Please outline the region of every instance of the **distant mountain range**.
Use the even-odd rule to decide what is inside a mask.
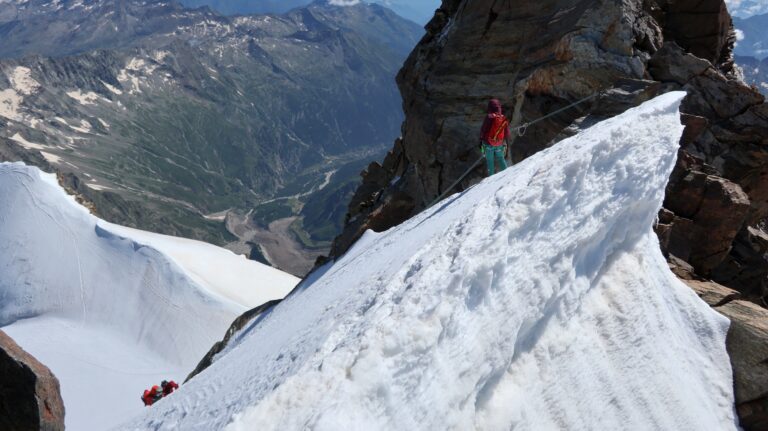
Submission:
[[[758,59],[762,59],[768,57],[768,13],[765,14],[752,16],[748,18],[741,18],[733,17],[734,25],[737,30],[737,42],[734,51],[736,55],[754,57]]]
[[[760,15],[756,15],[745,18],[734,17],[733,19],[737,34],[737,42],[734,49],[736,63],[742,68],[745,81],[759,89],[763,94],[768,95],[768,29],[768,13]]]
[[[753,57],[748,57],[736,56],[736,62],[742,69],[745,81],[759,89],[762,94],[768,96],[768,58],[764,59],[761,61]]]
[[[310,4],[313,0],[181,0],[184,4],[191,7],[208,6],[226,15],[262,13],[284,13],[294,8]],[[424,24],[431,19],[435,10],[440,6],[441,0],[369,0],[368,3],[379,3],[393,10],[403,17],[420,24]]]
[[[755,15],[768,13],[768,3],[764,0],[725,0],[725,1],[732,16],[739,18],[748,18]]]
[[[67,1],[13,0],[0,5],[0,90],[0,160],[22,160],[61,172],[74,189],[96,204],[97,213],[111,221],[154,231],[200,239],[223,245],[238,239],[222,223],[226,210],[249,215],[247,222],[265,227],[278,218],[298,217],[290,228],[308,247],[325,248],[343,222],[347,201],[366,162],[381,157],[399,132],[402,117],[401,100],[393,80],[403,61],[424,30],[378,4],[339,7],[320,2],[283,15],[224,17],[208,9],[189,10],[174,2],[134,0],[89,0]],[[327,200],[309,202],[323,214],[316,216],[305,204],[321,188]],[[269,260],[269,250],[258,247],[254,255]]]

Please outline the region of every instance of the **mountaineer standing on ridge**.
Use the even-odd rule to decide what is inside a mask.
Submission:
[[[509,120],[503,115],[501,103],[498,99],[490,99],[488,106],[488,112],[481,129],[480,140],[481,138],[480,146],[481,152],[486,158],[489,177],[495,173],[495,161],[499,160],[500,172],[508,167],[505,158],[507,150],[508,139],[510,135],[509,126]]]

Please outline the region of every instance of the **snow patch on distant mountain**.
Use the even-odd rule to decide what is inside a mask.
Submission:
[[[31,95],[37,91],[40,87],[39,83],[31,77],[31,69],[21,66],[17,66],[10,71],[6,76],[12,87],[0,91],[0,116],[15,121],[22,121],[23,117],[21,114],[21,107],[24,97]]]
[[[61,383],[68,429],[81,430],[108,428],[140,412],[144,408],[139,398],[143,389],[164,379],[182,380],[193,368],[215,341],[219,340],[236,317],[247,309],[284,296],[294,287],[298,279],[214,246],[193,241],[163,236],[117,226],[98,220],[59,187],[56,177],[24,164],[0,164],[0,275],[0,327],[56,374]],[[33,145],[17,135],[17,141]]]
[[[678,108],[685,93],[668,94],[588,129],[457,195],[384,234],[368,232],[344,257],[318,270],[297,292],[244,328],[210,368],[190,381],[178,394],[121,429],[250,430],[314,429],[319,430],[434,429],[535,430],[558,429],[736,429],[731,371],[724,343],[729,322],[705,304],[670,272],[651,227],[662,202],[666,183],[675,162],[681,130]]]

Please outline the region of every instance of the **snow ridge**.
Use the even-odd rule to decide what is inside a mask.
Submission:
[[[395,228],[381,234],[367,233],[343,258],[317,272],[300,290],[239,334],[235,342],[211,367],[187,384],[177,396],[121,429],[312,429],[316,430],[435,429],[467,430],[634,429],[735,430],[730,364],[724,347],[728,323],[674,277],[667,267],[651,227],[662,200],[682,132],[678,109],[683,93],[670,93],[595,126],[540,153]]]
[[[21,164],[1,163],[0,168],[0,290],[0,326],[26,350],[48,366],[60,380],[66,411],[66,425],[70,430],[107,428],[138,414],[143,407],[138,397],[145,388],[164,379],[180,380],[191,371],[214,342],[219,340],[234,319],[246,309],[285,295],[296,283],[294,278],[210,245],[115,226],[97,219],[61,189],[55,176]],[[216,268],[205,269],[201,263],[196,272],[185,269],[184,251],[199,254],[191,262],[207,261]],[[239,274],[243,278],[233,281],[221,276],[223,282],[207,282],[212,276],[205,270]]]

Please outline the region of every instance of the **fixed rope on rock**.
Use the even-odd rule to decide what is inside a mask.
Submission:
[[[570,104],[564,107],[536,119],[513,128],[518,136],[524,136],[528,128],[546,119],[550,118],[574,107],[584,103],[602,95],[605,91],[601,90]],[[426,207],[426,209],[430,208],[440,201],[462,181],[485,159],[485,155],[482,155],[456,180],[447,188],[434,200]]]
[[[518,136],[524,136],[528,128],[533,125],[559,114],[574,107],[591,100],[603,94],[605,90],[601,90],[570,104],[564,107],[554,111],[546,115],[529,122],[524,123],[521,125],[515,128],[516,132]]]

